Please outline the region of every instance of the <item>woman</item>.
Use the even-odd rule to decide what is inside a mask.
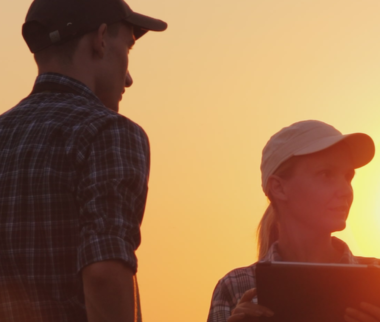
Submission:
[[[333,127],[320,121],[309,120],[292,124],[272,136],[263,150],[261,167],[263,191],[271,202],[261,220],[258,231],[259,260],[325,263],[368,264],[379,264],[379,260],[353,256],[345,242],[331,236],[331,232],[343,230],[346,225],[346,221],[353,198],[353,192],[351,184],[356,169],[370,162],[374,155],[375,150],[373,141],[368,135],[360,133],[343,135]],[[231,322],[256,321],[259,316],[271,317],[276,313],[257,304],[255,274],[255,264],[247,267],[235,269],[220,280],[214,291],[208,322]],[[380,321],[380,308],[363,302],[359,310],[347,308],[344,319],[349,322],[369,322]]]

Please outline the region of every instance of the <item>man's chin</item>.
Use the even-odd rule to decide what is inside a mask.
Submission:
[[[117,105],[111,107],[110,109],[116,112],[120,111],[119,110],[119,104],[115,104]]]
[[[118,112],[119,110],[119,102],[114,102],[116,103],[109,103],[105,106],[109,109],[113,111]]]

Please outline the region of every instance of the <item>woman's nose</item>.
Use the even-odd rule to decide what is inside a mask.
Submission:
[[[339,196],[343,197],[347,197],[352,198],[353,196],[353,189],[351,183],[346,180],[342,180],[340,183],[338,191],[339,191]]]

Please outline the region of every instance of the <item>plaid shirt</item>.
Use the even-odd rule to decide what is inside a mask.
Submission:
[[[209,310],[208,322],[226,322],[231,315],[231,313],[244,293],[248,290],[256,287],[255,272],[256,263],[247,267],[238,268],[230,272],[219,281],[215,288],[212,298],[210,312]],[[373,258],[357,257],[352,254],[348,246],[342,241],[336,237],[332,237],[332,241],[335,248],[341,251],[342,255],[339,263],[346,264],[368,264],[380,265],[380,260]],[[274,243],[270,248],[268,252],[262,261],[283,261],[278,250],[278,244]],[[257,304],[257,296],[254,300]]]
[[[148,138],[140,127],[128,119],[106,108],[90,89],[78,81],[58,74],[48,73],[37,77],[34,92],[12,109],[0,116],[0,317],[0,321],[87,322],[80,270],[85,266],[95,262],[113,259],[123,260],[136,273],[137,261],[134,252],[140,244],[140,225],[142,221],[146,200],[150,158]],[[35,91],[45,85],[67,89],[60,91]]]

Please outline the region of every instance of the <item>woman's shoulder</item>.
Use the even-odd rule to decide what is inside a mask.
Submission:
[[[223,277],[220,279],[219,283],[222,283],[226,285],[234,285],[239,286],[242,284],[246,285],[249,284],[250,288],[255,287],[256,282],[255,281],[255,268],[257,263],[244,267],[242,267],[234,269],[228,273]]]
[[[249,266],[237,268],[231,271],[219,280],[215,288],[213,293],[209,315],[207,322],[213,322],[226,321],[237,304],[242,295],[249,289],[256,287],[255,270],[256,263]]]
[[[245,292],[250,289],[256,287],[255,269],[256,263],[249,266],[237,268],[231,271],[221,278],[215,288],[213,298],[218,299],[222,301],[229,302],[233,307]]]

